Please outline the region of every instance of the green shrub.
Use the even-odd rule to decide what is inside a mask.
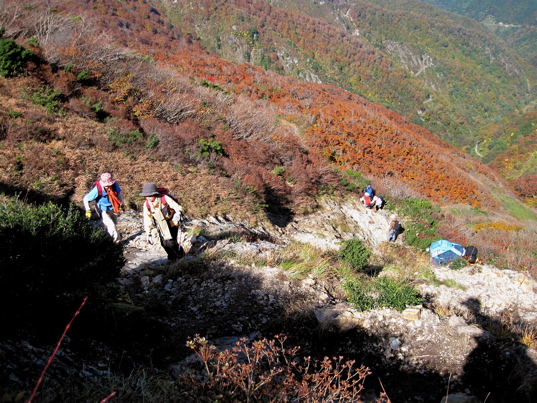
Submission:
[[[81,96],[81,101],[88,106],[91,110],[97,114],[101,114],[105,111],[102,104],[102,100],[93,100],[89,98],[83,96],[82,98]]]
[[[58,91],[54,91],[49,87],[47,86],[39,91],[34,92],[32,96],[32,102],[38,105],[44,106],[48,114],[53,114],[59,110],[58,106],[59,104],[59,98],[62,92]]]
[[[205,87],[213,89],[224,92],[226,92],[223,88],[218,85],[207,81],[208,80],[202,79],[199,85]]]
[[[449,266],[450,269],[454,270],[458,270],[466,266],[467,265],[467,261],[461,258],[457,258],[451,262]]]
[[[208,158],[211,154],[215,154],[219,156],[224,156],[225,154],[222,144],[218,141],[213,139],[200,139],[198,145],[198,151],[201,157]]]
[[[21,112],[15,111],[11,109],[8,109],[6,112],[7,116],[11,118],[17,118],[21,116],[22,114]]]
[[[343,174],[341,174],[341,183],[343,187],[349,191],[354,192],[359,192],[366,187],[369,182],[366,178],[363,177],[361,173],[349,170],[348,170]]]
[[[27,44],[33,47],[39,47],[39,42],[38,44],[37,38],[33,37],[29,39],[27,43],[29,43]]]
[[[121,131],[117,129],[110,129],[108,133],[108,137],[111,142],[117,147],[119,147],[125,144],[133,144],[138,142],[143,139],[143,133],[138,130],[132,130],[127,133]]]
[[[11,39],[0,39],[0,72],[0,76],[5,77],[15,76],[21,73],[26,62],[32,54],[31,50],[26,50]],[[5,30],[2,28],[0,31],[0,38],[3,36]]]
[[[160,141],[159,137],[153,133],[151,133],[147,139],[145,146],[146,149],[151,149],[155,148],[159,145]]]
[[[362,271],[368,266],[369,260],[371,256],[371,252],[367,249],[361,240],[355,239],[351,239],[342,242],[342,246],[338,252],[338,256],[344,261],[350,264],[352,268],[358,271]]]
[[[57,333],[58,328],[52,329],[50,325],[55,321],[64,322],[84,296],[93,295],[99,285],[112,281],[118,276],[123,263],[122,247],[114,244],[104,229],[97,228],[84,217],[79,209],[73,205],[63,208],[50,202],[40,206],[31,206],[15,200],[0,203],[0,305],[11,309],[2,309],[0,313],[0,322],[5,330],[3,337],[10,330],[31,327],[44,330],[49,328]]]
[[[77,76],[77,81],[82,81],[87,80],[90,76],[90,75],[89,71],[85,70],[82,70]]]
[[[371,281],[362,281],[359,279],[348,280],[343,286],[349,295],[348,299],[355,307],[358,311],[365,311],[378,308],[387,307],[393,308],[402,311],[409,305],[416,305],[421,303],[422,299],[416,289],[402,280],[396,280],[385,277],[379,277]]]
[[[285,167],[283,166],[276,166],[271,172],[272,174],[283,177],[285,171]]]

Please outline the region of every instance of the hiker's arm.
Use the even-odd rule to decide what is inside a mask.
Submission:
[[[150,235],[151,233],[153,221],[152,220],[152,216],[145,203],[144,202],[143,211],[143,219],[144,229],[147,235]]]
[[[170,197],[166,195],[165,198],[166,201],[171,208],[176,212],[182,212],[182,206],[181,206],[174,200]]]
[[[151,213],[147,207],[145,203],[144,202],[143,209],[143,220],[144,228],[146,236],[146,240],[148,244],[153,245],[154,243],[152,236],[152,227],[153,221]]]
[[[173,218],[172,216],[172,221],[173,225],[179,225],[182,219],[182,206],[181,206],[176,202],[171,197],[165,196],[166,201],[171,208],[175,211]]]
[[[98,196],[98,192],[97,187],[93,187],[92,190],[83,197],[83,202],[85,210],[88,211],[90,210],[89,202],[94,201]]]

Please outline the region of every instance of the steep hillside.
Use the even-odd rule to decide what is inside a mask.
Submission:
[[[537,71],[475,21],[440,11],[421,2],[355,1],[313,2],[309,1],[277,2],[255,1],[251,2],[206,0],[199,2],[170,2],[167,12],[178,29],[199,39],[209,50],[235,62],[248,62],[305,80],[332,84],[384,105],[432,131],[443,139],[459,147],[474,146],[476,141],[483,140],[488,123],[496,122],[525,107],[535,95],[533,87],[537,77]]]
[[[491,128],[493,135],[476,146],[476,152],[483,154],[483,161],[495,167],[504,177],[509,179],[518,193],[527,202],[532,206],[536,205],[537,185],[537,153],[534,151],[537,143],[537,112],[533,111],[524,114],[519,118]]]
[[[520,203],[497,172],[386,107],[330,84],[305,82],[246,63],[235,64],[207,51],[193,35],[181,34],[162,11],[143,0],[115,2],[76,0],[34,3],[0,0],[0,23],[6,30],[0,38],[0,169],[1,245],[0,275],[4,305],[1,322],[7,330],[0,335],[0,394],[3,400],[25,400],[35,385],[36,401],[185,401],[260,401],[277,393],[281,401],[340,399],[355,378],[358,391],[345,400],[358,402],[363,383],[369,400],[388,401],[386,389],[395,401],[437,401],[454,391],[500,403],[505,396],[534,397],[536,325],[534,310],[535,284],[528,276],[537,272],[537,256],[534,252],[535,214]],[[181,240],[189,256],[177,262],[165,262],[160,244],[149,245],[142,230],[140,189],[148,181],[170,188],[185,209]],[[119,215],[123,241],[117,245],[76,207],[101,173],[109,171],[121,186],[128,209]],[[481,263],[466,267],[462,259],[449,268],[434,269],[424,248],[440,238],[478,246]],[[199,372],[192,351],[216,352],[203,337],[214,338],[224,350],[245,336],[261,354],[259,377],[241,361],[242,353],[219,355],[207,365]],[[357,200],[369,180],[388,202],[383,210],[368,209]],[[397,212],[405,230],[395,242],[385,242],[390,215]],[[280,361],[264,337],[283,334],[275,343],[289,350]],[[355,360],[350,365],[340,359],[309,365],[308,358],[329,356]],[[364,383],[366,368],[340,375],[355,364],[369,366],[373,375]],[[290,368],[282,391],[282,374],[273,364],[275,359]],[[255,378],[257,395],[243,386]],[[76,203],[67,216],[59,204]]]
[[[4,139],[15,146],[22,141],[25,152],[36,153],[35,148],[49,148],[54,160],[52,141],[62,141],[78,153],[90,152],[87,157],[76,156],[76,173],[89,159],[94,146],[109,152],[118,151],[134,156],[148,153],[150,158],[167,161],[176,166],[196,165],[205,168],[229,188],[249,189],[262,206],[290,208],[295,211],[312,208],[316,193],[337,190],[337,175],[328,164],[338,167],[338,172],[357,171],[371,178],[377,178],[412,187],[432,200],[445,203],[464,202],[477,206],[497,206],[486,180],[497,181],[498,188],[503,186],[489,169],[442,142],[435,136],[387,109],[341,89],[321,84],[305,83],[266,72],[249,64],[235,65],[206,53],[184,41],[173,41],[163,21],[161,41],[168,35],[167,47],[174,47],[172,53],[160,54],[157,44],[138,34],[145,21],[132,19],[128,25],[119,16],[126,15],[134,9],[117,7],[116,13],[101,17],[101,23],[113,40],[137,47],[147,58],[119,51],[103,40],[100,32],[67,15],[50,12],[51,24],[43,34],[24,24],[38,11],[28,11],[6,27],[8,32],[27,31],[29,36],[35,35],[41,47],[33,50],[54,63],[50,72],[42,73],[41,82],[33,81],[15,85],[5,84],[6,103],[3,120],[9,123]],[[47,100],[54,90],[58,109],[41,118],[43,129],[29,133],[24,122],[37,119],[26,116],[31,109],[26,99],[24,108],[13,103],[17,96],[17,85],[35,98]],[[5,183],[16,182],[51,184],[24,163],[20,145],[18,151],[10,152],[4,147],[5,164],[16,168],[4,172]],[[91,174],[75,186],[67,177],[59,187],[68,193],[91,180]],[[45,175],[57,178],[63,177],[48,170],[70,171],[64,164],[51,164]],[[143,167],[142,159],[138,157],[130,165]],[[79,127],[75,130],[57,129],[71,124]],[[139,169],[130,167],[128,177]],[[150,54],[163,61],[157,64]],[[145,180],[137,177],[135,181],[139,184]],[[206,196],[215,203],[214,196]]]
[[[188,214],[198,217],[216,216],[285,228],[297,215],[318,210],[320,195],[347,198],[349,193],[358,194],[369,179],[395,209],[399,200],[403,213],[417,218],[412,237],[418,247],[425,248],[435,236],[487,245],[487,253],[513,264],[522,257],[531,266],[533,257],[527,255],[528,230],[522,220],[535,217],[533,213],[522,206],[496,172],[388,109],[342,89],[324,84],[306,83],[247,64],[236,65],[207,52],[190,36],[180,37],[162,14],[145,3],[117,3],[114,12],[101,15],[84,3],[68,2],[64,9],[18,8],[11,2],[16,13],[2,16],[7,35],[33,51],[22,77],[14,75],[0,79],[1,165],[6,168],[0,173],[1,190],[11,195],[20,194],[30,200],[53,199],[79,201],[99,174],[110,170],[121,184],[127,201],[134,210],[140,207],[139,191],[145,181],[166,185],[178,195]],[[431,201],[443,204],[448,221],[440,224],[444,213],[431,214]],[[516,246],[504,242],[514,231],[517,235]]]

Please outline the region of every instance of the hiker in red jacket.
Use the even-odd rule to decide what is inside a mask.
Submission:
[[[371,195],[367,192],[360,198],[360,200],[368,209],[372,209],[373,208],[373,204],[371,199]]]
[[[83,199],[83,203],[86,211],[86,217],[91,218],[92,214],[89,203],[96,200],[95,210],[97,214],[102,220],[114,242],[118,244],[121,238],[117,228],[118,214],[124,206],[123,199],[120,186],[112,178],[111,173],[103,173],[98,181],[94,185],[90,192],[85,195]]]
[[[146,199],[143,206],[143,212],[144,228],[146,232],[146,239],[149,244],[153,244],[152,231],[153,228],[157,229],[162,247],[164,248],[168,256],[168,260],[175,261],[184,257],[185,253],[182,247],[177,240],[179,230],[179,226],[182,219],[182,207],[170,196],[166,194],[164,188],[157,188],[156,184],[148,183],[143,185],[143,189],[140,195]]]

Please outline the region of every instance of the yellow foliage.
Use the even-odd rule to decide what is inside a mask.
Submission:
[[[113,94],[112,99],[113,102],[123,103],[124,102],[136,92],[133,86],[132,82],[133,74],[127,74],[117,79],[112,83],[111,83],[109,87],[112,94]]]
[[[485,230],[490,230],[488,229],[508,232],[518,231],[523,229],[523,226],[506,224],[506,223],[502,221],[498,221],[496,222],[487,222],[474,225],[474,229],[477,233],[478,232]]]

